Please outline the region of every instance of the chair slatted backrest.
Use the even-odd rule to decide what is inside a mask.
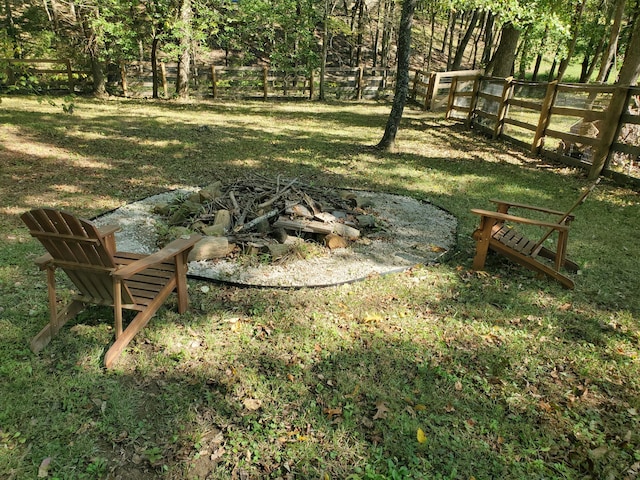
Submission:
[[[588,187],[583,191],[581,195],[576,201],[561,217],[557,222],[559,225],[563,225],[571,216],[572,212],[579,206],[583,204],[589,195],[596,187],[600,182],[601,178],[598,178]],[[537,255],[542,247],[543,243],[547,240],[554,230],[550,228],[538,241],[533,249],[533,256]]]
[[[30,230],[31,235],[39,240],[52,257],[55,265],[62,268],[83,295],[92,299],[95,303],[112,304],[113,300],[113,280],[110,273],[118,268],[111,254],[105,245],[104,238],[94,224],[71,214],[51,209],[37,209],[24,213],[21,217]],[[123,290],[123,302],[128,303],[135,303],[126,287]]]

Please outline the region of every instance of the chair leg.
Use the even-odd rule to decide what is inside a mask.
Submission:
[[[477,230],[474,234],[474,238],[476,238],[476,253],[474,257],[472,269],[478,271],[483,270],[486,260],[488,252],[489,246],[490,237],[481,230]]]
[[[186,275],[187,271],[187,258],[188,252],[185,252],[181,255],[177,255],[175,258],[175,262],[176,290],[178,302],[178,312],[181,314],[187,310],[188,306],[187,277]]]
[[[85,308],[85,305],[79,301],[75,300],[60,312],[56,314],[54,310],[55,321],[51,321],[31,340],[30,347],[33,352],[36,353],[40,352],[69,320],[73,318]]]
[[[149,321],[161,306],[175,287],[175,280],[168,282],[149,305],[134,318],[131,322],[117,338],[113,344],[105,354],[104,364],[107,369],[111,368],[115,361],[125,348],[140,330],[146,326]]]

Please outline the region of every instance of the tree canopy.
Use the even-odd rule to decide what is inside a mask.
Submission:
[[[194,61],[227,65],[268,65],[272,68],[293,72],[321,68],[326,65],[393,68],[398,59],[397,48],[402,0],[252,0],[4,0],[0,7],[0,58],[68,58],[92,71],[95,92],[102,93],[109,69],[125,60],[178,61],[183,69],[178,77],[177,94],[187,94],[189,67]],[[573,64],[572,81],[611,81],[615,79],[640,11],[639,3],[622,0],[417,0],[413,27],[411,65],[437,70],[448,69],[481,68],[494,75],[565,77]]]

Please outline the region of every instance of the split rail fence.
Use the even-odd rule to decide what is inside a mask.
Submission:
[[[410,101],[424,110],[446,109],[446,117],[463,121],[470,127],[486,132],[494,138],[505,138],[547,158],[590,171],[595,168],[592,161],[594,153],[607,141],[607,156],[602,174],[620,181],[640,185],[640,87],[625,88],[626,100],[619,112],[611,112],[610,102],[615,90],[622,87],[550,82],[537,83],[483,76],[482,71],[432,72],[412,70],[410,76]],[[316,70],[302,76],[262,67],[224,67],[201,64],[193,67],[190,93],[195,97],[221,99],[254,98],[283,98],[318,99],[320,76]],[[64,59],[0,60],[0,90],[83,93],[91,91],[91,72],[72,68],[71,61]],[[352,68],[326,68],[324,80],[325,97],[350,100],[392,98],[395,86],[396,72],[388,69]],[[136,97],[152,96],[153,80],[151,62],[131,62],[110,68],[108,72],[108,88],[112,94]],[[177,63],[158,63],[158,95],[168,99],[177,74]]]
[[[592,162],[597,151],[607,151],[602,174],[624,183],[640,184],[640,87],[625,87],[551,82],[537,83],[478,75],[479,74],[454,76],[449,92],[446,118],[464,121],[469,128],[475,128],[485,132],[493,138],[504,138],[544,157],[590,171],[599,167]],[[626,100],[617,105],[611,102],[615,90]]]
[[[320,89],[320,74],[318,70],[303,74],[294,74],[262,67],[226,67],[202,64],[198,64],[192,67],[190,94],[196,97],[220,99],[255,98],[318,98]],[[70,60],[28,59],[0,59],[0,90],[33,93],[91,93],[91,71],[73,69]],[[324,80],[325,97],[350,100],[392,98],[395,88],[396,70],[389,69],[354,67],[331,67],[325,69]],[[151,62],[129,62],[110,66],[107,73],[107,88],[112,94],[130,97],[151,97],[153,92],[153,74]],[[467,75],[470,71],[429,73],[413,70],[411,74],[411,98],[425,109],[445,108],[449,88],[454,77],[458,75]],[[159,62],[157,70],[157,80],[158,96],[170,99],[177,74],[177,64]]]

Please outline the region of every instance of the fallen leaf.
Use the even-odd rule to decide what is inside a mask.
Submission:
[[[603,446],[598,447],[589,451],[589,455],[592,459],[597,460],[601,459],[607,454],[609,450],[608,447],[603,445]]]
[[[417,441],[422,444],[427,442],[427,438],[424,432],[421,428],[418,428],[416,438],[417,436]]]
[[[328,418],[331,419],[332,417],[342,415],[343,411],[341,407],[336,407],[338,408],[325,408],[323,413],[327,414]]]
[[[415,405],[414,410],[419,411],[426,411],[427,407],[425,405],[419,404],[417,405]]]
[[[386,418],[386,416],[389,411],[389,410],[384,403],[385,402],[377,402],[376,405],[377,410],[375,416],[374,414],[373,420],[382,419]]]
[[[253,411],[257,410],[261,407],[262,401],[258,399],[248,398],[243,401],[243,403],[244,407],[248,410]]]
[[[51,461],[51,457],[46,457],[48,458],[43,459],[39,467],[38,472],[38,478],[44,478],[48,477],[48,471],[50,467]]]
[[[462,383],[460,381],[456,381],[455,385],[454,387],[456,391],[461,391],[463,388]]]
[[[362,319],[362,323],[375,323],[381,321],[383,318],[380,314],[376,313],[367,313]]]

